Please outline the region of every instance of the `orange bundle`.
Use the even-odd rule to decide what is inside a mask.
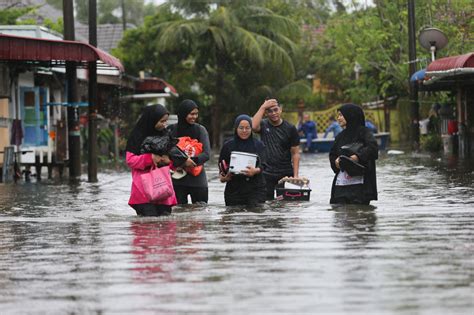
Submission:
[[[188,157],[193,157],[199,155],[203,150],[203,144],[198,141],[198,140],[190,138],[191,137],[185,136],[187,137],[178,137],[179,141],[178,141],[177,145],[182,151],[186,153]],[[203,166],[204,165],[197,165],[199,166],[192,167],[188,167],[185,169],[187,173],[192,175],[193,176],[197,176],[202,172]]]

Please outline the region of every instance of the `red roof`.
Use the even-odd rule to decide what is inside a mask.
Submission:
[[[89,44],[80,42],[63,40],[41,39],[37,38],[16,36],[0,34],[0,61],[22,61],[45,62],[62,62],[66,61],[87,62],[99,60],[109,65],[118,69],[123,72],[124,68],[119,59]]]
[[[474,52],[473,52],[462,55],[449,57],[439,59],[434,61],[430,63],[427,69],[427,72],[440,71],[447,71],[455,69],[466,68],[470,68],[474,67]]]
[[[142,79],[136,84],[136,91],[144,93],[149,92],[160,92],[164,91],[167,86],[172,94],[177,94],[177,92],[175,88],[170,84],[164,80],[163,79],[151,77],[152,78],[148,78]]]

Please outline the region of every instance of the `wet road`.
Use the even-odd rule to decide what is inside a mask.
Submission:
[[[224,185],[217,181],[217,168],[207,166],[210,180],[210,203],[206,206],[176,207],[172,216],[161,218],[138,218],[127,204],[131,180],[129,172],[108,172],[99,174],[99,184],[83,182],[73,185],[52,180],[39,183],[0,184],[0,314],[472,314],[474,309],[474,191],[472,162],[405,154],[382,156],[378,163],[379,200],[367,207],[355,206],[332,207],[328,204],[332,175],[326,155],[303,155],[301,174],[310,178],[313,190],[310,202],[273,202],[254,209],[225,208],[223,198]]]

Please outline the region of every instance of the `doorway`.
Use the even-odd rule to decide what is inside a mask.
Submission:
[[[20,87],[20,101],[22,112],[24,131],[24,145],[41,146],[48,146],[48,113],[46,104],[47,102],[47,89],[40,87]]]

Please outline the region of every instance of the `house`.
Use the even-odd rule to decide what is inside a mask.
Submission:
[[[17,160],[21,165],[38,167],[36,173],[41,175],[41,166],[46,164],[51,177],[51,166],[69,161],[68,144],[67,108],[73,106],[77,108],[80,115],[81,107],[84,114],[80,117],[83,127],[87,124],[88,88],[87,62],[97,61],[97,106],[99,117],[104,117],[105,124],[100,125],[107,127],[110,120],[117,129],[120,109],[132,102],[146,104],[158,102],[166,106],[166,98],[178,96],[176,89],[172,85],[160,78],[138,78],[124,74],[123,67],[119,60],[102,50],[85,43],[62,40],[61,35],[43,27],[23,25],[21,26],[0,26],[0,152],[7,146],[13,145]],[[78,93],[79,102],[72,104],[67,103],[67,87],[64,64],[68,61],[75,61],[77,65]],[[3,162],[4,155],[0,154],[0,167]],[[114,148],[115,155],[118,156],[118,149]]]
[[[88,44],[72,41],[63,41],[61,35],[42,27],[26,25],[22,26],[0,26],[0,81],[2,86],[0,96],[0,149],[14,144],[17,157],[17,161],[24,165],[51,165],[68,160],[67,125],[67,106],[86,106],[86,101],[75,104],[67,104],[65,72],[65,61],[75,61],[78,66],[78,79],[83,82],[79,92],[80,98],[87,100],[86,86],[85,82],[88,76],[86,69],[87,63],[93,61],[98,61],[98,73],[101,73],[103,83],[113,85],[124,69],[119,60],[103,51]],[[4,157],[0,154],[0,163]]]
[[[122,24],[97,24],[97,47],[109,53],[111,53],[114,48],[116,48],[123,37],[124,33],[123,26]],[[82,25],[80,26],[76,26],[75,30],[77,35],[81,38],[89,38],[89,27],[86,25]],[[132,24],[127,24],[127,29],[130,29],[136,27]]]
[[[19,21],[26,20],[35,20],[37,25],[43,25],[47,18],[53,22],[57,22],[58,20],[63,18],[63,14],[62,10],[55,7],[51,5],[45,0],[0,0],[0,10],[11,8],[18,9],[28,7],[36,8],[33,12],[19,18]],[[76,40],[87,42],[88,36],[84,36],[84,37],[80,34],[76,34]],[[76,28],[85,27],[79,21],[75,20],[74,24]],[[18,33],[17,36],[22,36],[22,34]]]
[[[445,151],[457,151],[460,157],[472,156],[474,150],[474,52],[470,52],[462,55],[452,56],[438,59],[430,63],[427,68],[417,72],[424,74],[414,77],[417,73],[411,79],[417,81],[421,90],[434,92],[447,91],[455,95],[455,103],[453,107],[447,106],[441,108],[440,113],[443,123],[441,127],[441,131],[444,143]],[[455,137],[457,137],[457,145],[452,143]]]

